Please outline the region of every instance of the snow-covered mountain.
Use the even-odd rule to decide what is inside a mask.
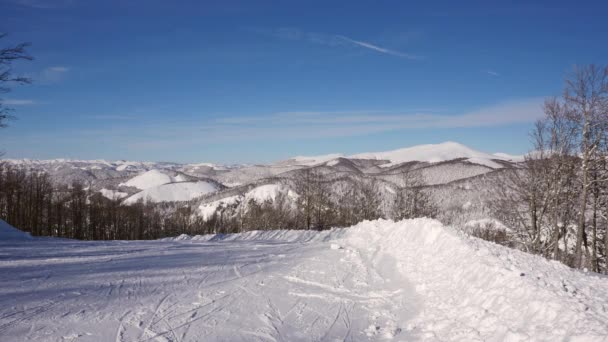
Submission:
[[[244,188],[245,192],[264,184],[276,185],[295,176],[304,169],[314,168],[331,178],[356,177],[373,178],[381,182],[389,195],[397,187],[402,186],[402,172],[417,171],[428,185],[438,186],[495,172],[520,161],[521,157],[498,153],[484,153],[455,142],[421,145],[382,152],[361,153],[348,156],[338,153],[316,156],[300,156],[269,164],[243,165],[220,165],[209,163],[182,164],[166,162],[153,162],[57,159],[52,160],[8,159],[3,162],[30,169],[47,172],[55,182],[68,185],[77,180],[108,198],[122,200],[127,204],[141,199],[155,202],[188,201],[201,197],[198,206],[216,203],[237,194],[232,189]]]
[[[414,161],[434,163],[458,159],[464,159],[472,163],[487,166],[493,168],[500,168],[504,166],[496,162],[496,160],[509,161],[507,155],[501,154],[489,154],[477,151],[466,146],[455,142],[446,142],[438,144],[432,144],[422,145],[383,152],[377,152],[356,154],[348,157],[352,159],[372,159],[389,161],[381,167],[388,167],[397,165],[402,163]]]

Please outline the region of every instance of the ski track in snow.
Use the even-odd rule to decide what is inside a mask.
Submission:
[[[0,341],[175,341],[304,341],[449,340],[473,341],[576,340],[605,341],[608,333],[608,278],[586,275],[549,261],[474,239],[459,236],[432,220],[414,220],[401,223],[386,221],[364,222],[350,229],[327,232],[255,232],[209,241],[181,236],[175,240],[126,242],[84,242],[43,238],[18,241],[0,241]]]
[[[244,340],[281,341],[304,340],[359,340],[368,338],[364,331],[373,322],[380,325],[396,319],[389,313],[394,299],[412,295],[414,291],[396,291],[404,285],[385,281],[377,271],[366,266],[364,261],[355,251],[332,251],[327,243],[243,241],[196,243],[162,242],[83,242],[42,239],[35,243],[2,245],[3,255],[0,261],[0,341],[177,341]],[[415,312],[415,302],[412,297],[408,311]]]

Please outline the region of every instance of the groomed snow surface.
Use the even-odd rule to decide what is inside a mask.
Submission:
[[[82,242],[56,239],[6,240],[0,236],[0,341],[316,341],[421,340],[444,341],[562,341],[605,341],[608,335],[608,278],[572,270],[561,264],[461,235],[433,220],[419,219],[400,222],[384,221],[363,222],[351,228],[320,232],[304,231],[270,231],[228,235],[182,236],[160,241],[116,242]]]

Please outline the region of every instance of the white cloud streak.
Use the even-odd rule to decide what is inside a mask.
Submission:
[[[333,112],[288,112],[248,117],[240,116],[209,118],[203,121],[182,122],[178,124],[170,122],[133,122],[128,125],[112,125],[112,129],[94,129],[84,130],[68,135],[70,140],[82,140],[101,143],[110,142],[126,146],[131,149],[143,149],[161,146],[165,148],[186,148],[195,145],[239,144],[246,142],[273,142],[360,136],[415,129],[446,129],[494,127],[516,124],[531,123],[543,116],[542,108],[543,98],[532,98],[521,100],[504,102],[460,114],[422,113],[400,113],[355,111]],[[59,140],[67,138],[62,135],[54,138]]]
[[[1,102],[5,105],[13,106],[32,105],[36,103],[34,100],[26,99],[6,99]]]
[[[418,60],[423,59],[423,57],[382,47],[372,43],[355,39],[342,35],[311,32],[306,32],[299,29],[291,28],[281,28],[272,30],[259,28],[252,31],[282,39],[296,41],[304,41],[315,44],[328,46],[330,47],[351,46],[368,49],[380,53],[413,60]]]
[[[335,36],[339,38],[356,45],[382,53],[405,58],[414,60],[421,59],[421,57],[389,49],[377,46],[367,42],[355,40],[345,36],[337,35]]]

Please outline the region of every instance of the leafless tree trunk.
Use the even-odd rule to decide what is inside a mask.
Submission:
[[[579,203],[579,217],[576,238],[574,266],[580,269],[583,265],[583,245],[587,245],[586,235],[587,211],[589,192],[593,182],[591,174],[597,160],[600,144],[606,135],[606,131],[608,127],[608,67],[601,68],[594,65],[575,68],[573,74],[566,81],[566,86],[563,97],[570,119],[576,124],[578,136],[577,140],[580,152],[581,163],[580,165],[581,189]],[[601,183],[606,180],[596,180]]]

